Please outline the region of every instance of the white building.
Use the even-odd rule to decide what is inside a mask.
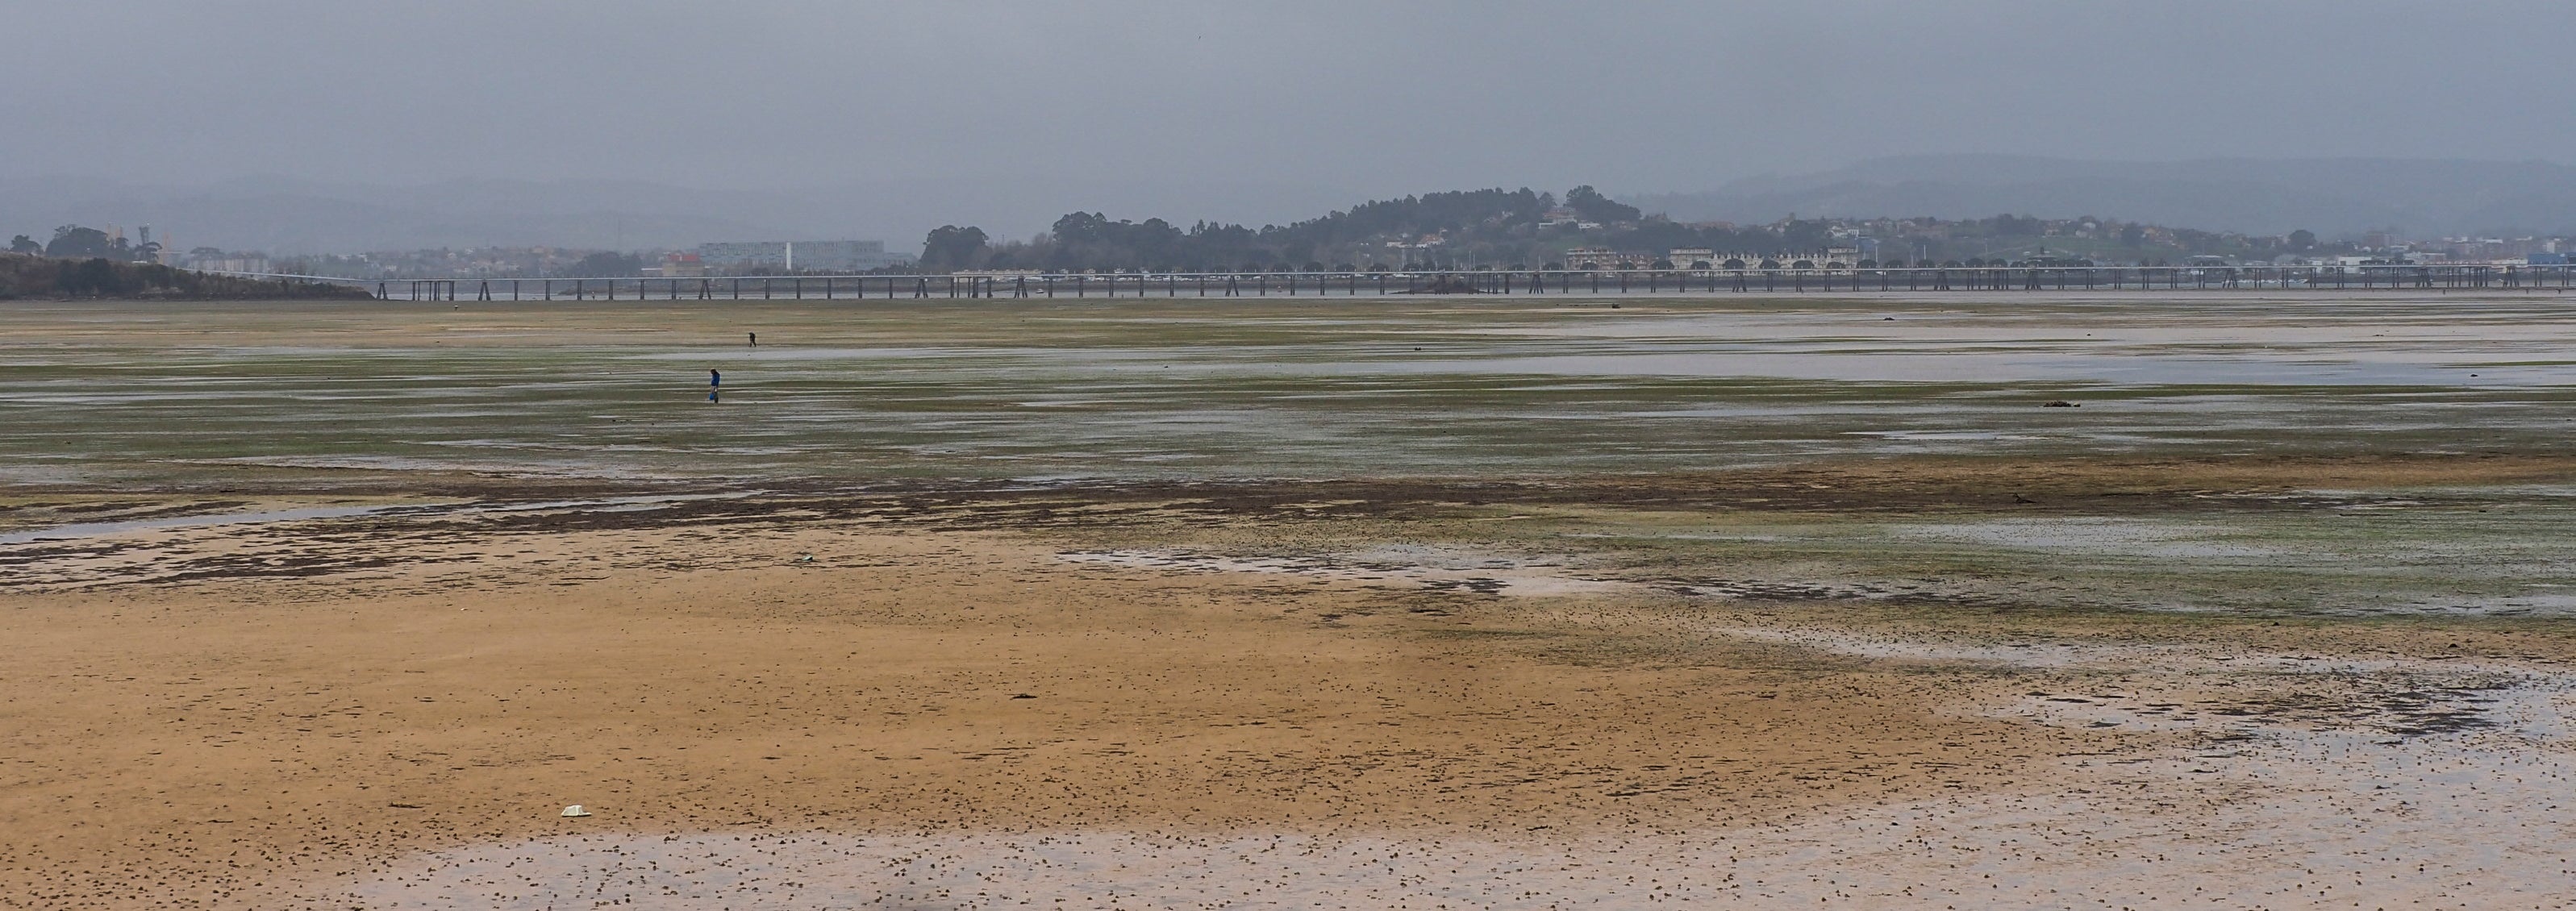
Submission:
[[[187,261],[186,268],[195,271],[229,273],[272,273],[270,260],[262,253],[222,253],[209,255],[192,255]]]

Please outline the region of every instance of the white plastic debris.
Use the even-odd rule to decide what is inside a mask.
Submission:
[[[584,817],[592,815],[583,805],[568,805],[562,811],[560,816],[567,817]]]

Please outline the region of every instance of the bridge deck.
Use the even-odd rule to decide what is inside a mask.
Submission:
[[[767,300],[1207,297],[1382,296],[1435,294],[1566,295],[1997,291],[2404,290],[2458,289],[2563,291],[2576,286],[2576,266],[2463,264],[2396,266],[2185,266],[2151,267],[2053,266],[1859,269],[1679,270],[1488,270],[1423,272],[1262,272],[981,275],[822,275],[531,279],[470,277],[387,280],[275,275],[256,276],[370,286],[382,300]]]

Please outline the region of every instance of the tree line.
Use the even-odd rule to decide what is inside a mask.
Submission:
[[[101,230],[75,225],[65,225],[55,228],[50,242],[40,243],[25,234],[16,235],[10,240],[9,253],[71,259],[104,259],[116,262],[157,262],[162,249],[158,241],[135,244],[122,237],[112,237]]]
[[[287,299],[368,298],[370,294],[362,288],[318,283],[261,280],[196,272],[157,264],[116,261],[104,257],[64,258],[45,256],[0,256],[0,299],[41,297],[62,298],[134,298],[266,300]]]

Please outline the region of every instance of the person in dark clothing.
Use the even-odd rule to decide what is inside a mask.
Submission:
[[[708,400],[712,403],[720,401],[721,374],[718,370],[710,369],[710,391]]]

